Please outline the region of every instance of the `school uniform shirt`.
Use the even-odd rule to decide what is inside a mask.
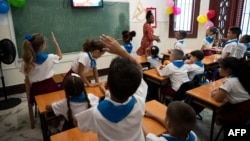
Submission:
[[[59,56],[54,54],[48,54],[48,57],[43,63],[39,64],[35,63],[35,67],[34,68],[30,73],[28,76],[29,78],[30,83],[39,82],[53,77],[55,72],[53,68],[55,63],[59,63]],[[23,62],[20,69],[18,70],[25,75],[24,70],[24,63]]]
[[[232,53],[232,48],[236,48],[238,44],[238,40],[237,39],[233,39],[228,41],[225,43],[224,49],[223,47],[221,54],[221,58],[225,58],[228,52],[229,54],[230,52],[230,56],[232,56],[233,52]]]
[[[187,54],[185,52],[185,44],[183,39],[181,40],[177,40],[177,42],[175,42],[174,47],[174,49],[178,49],[183,51],[185,53],[183,54]]]
[[[230,56],[235,57],[238,59],[243,58],[245,53],[247,49],[243,43],[237,43],[239,44],[235,47],[233,47],[231,53],[232,51],[232,55]]]
[[[147,134],[146,139],[146,141],[198,141],[197,135],[192,131],[188,134],[188,135],[186,139],[184,140],[178,139],[168,134],[162,134],[161,136],[157,136],[151,133]]]
[[[52,106],[51,104],[54,113],[55,113],[56,116],[63,115],[68,121],[68,116],[67,114],[68,110],[67,101],[68,100],[65,99],[52,103]],[[73,116],[81,112],[86,110],[87,108],[88,110],[88,103],[86,102],[76,102],[70,101],[70,105],[72,112],[72,114]],[[90,93],[86,95],[88,95],[88,98],[90,102],[91,107],[96,106],[99,102],[99,98],[96,96]]]
[[[155,57],[148,56],[147,59],[147,60],[150,64],[150,67],[153,68],[157,67],[161,65],[162,65],[161,62],[161,60],[157,57],[153,58]]]
[[[133,46],[131,43],[125,43],[121,45],[123,46],[122,47],[130,54],[132,52]]]
[[[189,64],[185,64],[186,66],[187,67],[189,80],[193,80],[193,79],[197,73],[198,74],[204,73],[204,64],[200,61],[195,62],[197,63]]]
[[[157,70],[160,76],[165,76],[169,77],[170,81],[171,81],[171,85],[172,89],[174,89],[176,91],[178,90],[182,83],[189,81],[188,75],[187,73],[188,71],[186,66],[182,60],[176,60],[172,62],[167,65],[162,69],[157,68]],[[181,64],[183,65],[179,67],[175,65],[175,63],[177,64]]]
[[[85,73],[91,70],[92,70],[91,64],[91,60],[87,52],[80,52],[77,56],[73,61],[71,67],[74,73],[75,71],[75,73],[78,72],[79,63],[82,63],[80,64],[84,65],[84,72],[81,73]],[[91,56],[91,53],[90,54]]]
[[[125,117],[117,121],[112,121],[115,119],[108,119],[100,109],[100,105],[103,101],[99,103],[99,105],[91,108],[87,110],[76,115],[75,117],[77,120],[78,124],[78,128],[82,131],[92,131],[98,134],[98,137],[99,141],[141,141],[145,140],[145,138],[142,129],[142,119],[144,115],[145,109],[145,101],[147,93],[147,89],[148,87],[144,80],[142,79],[140,85],[134,95],[128,98],[128,100],[123,103],[118,103],[111,100],[110,97],[105,97],[105,100],[112,105],[116,107],[114,108],[110,108],[109,106],[107,110],[112,110],[110,111],[106,111],[106,114],[110,114],[111,118],[124,113],[126,109],[114,111],[113,109],[117,110],[117,107],[121,107],[125,106],[131,102],[134,98],[135,102],[133,108]]]
[[[207,36],[203,39],[202,44],[203,46],[204,44],[204,50],[210,50],[212,48],[214,41],[214,40],[213,36]]]
[[[250,97],[248,93],[243,87],[240,83],[240,82],[237,77],[228,77],[230,78],[226,79],[220,87],[220,89],[222,89],[226,91],[227,92],[228,92],[227,98],[230,103],[233,104],[239,103],[250,99]]]

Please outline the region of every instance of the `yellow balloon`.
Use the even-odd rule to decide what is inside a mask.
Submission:
[[[166,13],[170,15],[171,14],[173,13],[173,8],[171,7],[167,7],[166,9]]]
[[[200,15],[197,17],[197,21],[201,24],[206,23],[208,19],[206,15]]]

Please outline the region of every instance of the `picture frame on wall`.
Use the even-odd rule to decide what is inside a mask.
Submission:
[[[151,11],[152,11],[154,18],[154,23],[151,24],[152,28],[156,28],[157,26],[157,17],[156,8],[150,7],[151,8],[146,8],[146,12],[150,10]]]

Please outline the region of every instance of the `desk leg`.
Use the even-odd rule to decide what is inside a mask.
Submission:
[[[210,137],[210,141],[213,141],[213,136],[214,126],[216,113],[215,108],[213,108],[212,119],[211,124]]]
[[[42,131],[43,136],[43,140],[45,141],[49,141],[48,128],[47,123],[45,117],[45,115],[44,114],[40,114],[40,119]]]

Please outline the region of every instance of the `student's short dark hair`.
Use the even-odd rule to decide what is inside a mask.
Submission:
[[[174,58],[176,60],[182,60],[184,57],[184,52],[182,50],[178,49],[172,49],[171,51],[171,55],[172,53]]]
[[[109,69],[107,82],[109,90],[112,96],[121,101],[123,101],[127,100],[127,98],[133,95],[136,91],[141,82],[142,76],[141,69],[137,63],[125,58],[119,57],[117,57],[112,60]]]
[[[233,26],[234,27],[230,27],[230,29],[229,29],[232,33],[237,35],[237,38],[242,32],[242,31],[239,27]]]
[[[187,34],[187,32],[183,30],[182,30],[179,31],[179,32],[182,37],[183,40],[186,36]]]
[[[155,57],[158,56],[159,50],[160,49],[156,46],[152,46],[151,51],[151,55]]]
[[[202,51],[200,50],[195,50],[190,53],[191,55],[196,57],[198,60],[202,60],[204,57],[204,55]]]
[[[168,106],[168,108],[166,112],[168,121],[172,123],[173,127],[173,129],[177,132],[182,132],[186,134],[187,134],[194,128],[196,121],[196,114],[193,108],[189,105],[183,102],[179,101],[172,101]]]

